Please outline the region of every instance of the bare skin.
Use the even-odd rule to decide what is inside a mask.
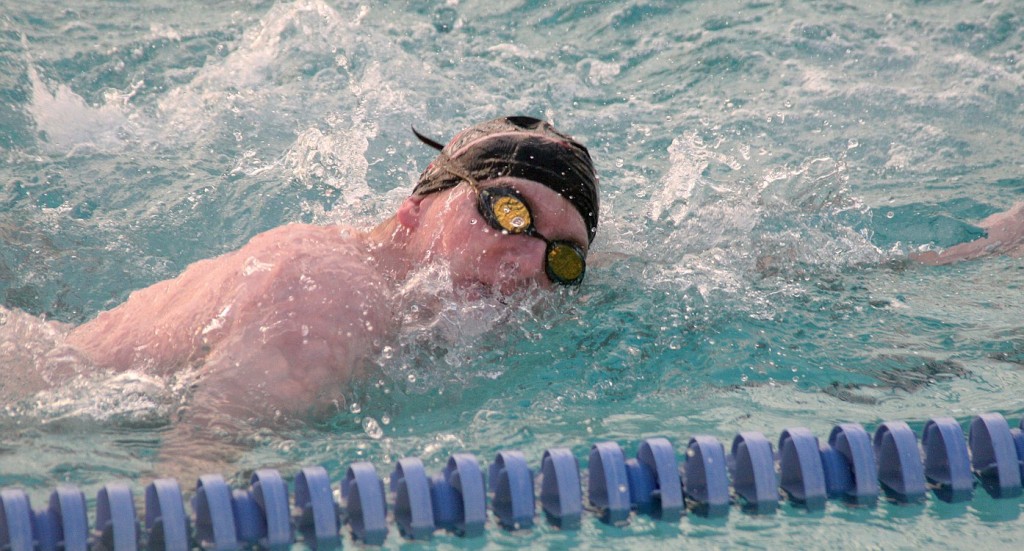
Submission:
[[[381,343],[396,330],[395,290],[414,266],[433,261],[446,263],[456,286],[483,285],[505,293],[527,285],[551,286],[543,267],[545,242],[531,237],[502,235],[485,224],[476,208],[476,195],[469,186],[462,185],[439,193],[406,199],[393,217],[367,233],[337,226],[288,225],[261,234],[237,251],[192,264],[180,276],[132,293],[125,303],[72,330],[66,342],[79,350],[96,366],[117,370],[134,369],[164,375],[190,365],[200,369],[199,393],[194,400],[215,403],[219,412],[246,418],[305,413],[330,405],[347,382],[361,375],[364,363],[378,353]],[[538,230],[551,239],[570,239],[587,249],[586,226],[572,204],[547,187],[527,180],[500,178],[481,185],[511,184],[531,202]]]
[[[1008,210],[994,214],[979,222],[978,226],[988,231],[987,237],[956,245],[939,252],[932,251],[911,255],[911,259],[927,265],[944,265],[996,254],[1002,254],[1015,257],[1024,256],[1024,202],[1019,202]]]

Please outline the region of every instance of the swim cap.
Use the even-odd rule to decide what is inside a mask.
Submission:
[[[456,186],[464,179],[459,175],[465,173],[479,182],[498,177],[515,177],[527,179],[545,185],[565,198],[576,208],[587,226],[588,238],[591,243],[596,235],[599,204],[596,174],[587,148],[545,121],[525,116],[511,116],[496,119],[475,125],[463,131],[442,148],[440,144],[416,134],[425,143],[441,150],[441,155],[431,163],[421,175],[412,195],[425,195]]]

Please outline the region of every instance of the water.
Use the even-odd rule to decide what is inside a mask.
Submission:
[[[535,465],[546,447],[569,446],[583,460],[592,442],[614,438],[632,455],[640,438],[664,434],[680,448],[692,434],[711,434],[728,443],[739,430],[763,430],[773,440],[785,426],[806,426],[823,438],[834,422],[906,419],[918,431],[929,416],[1002,412],[1015,424],[1024,411],[1024,331],[1020,328],[1024,260],[999,257],[945,267],[918,267],[907,253],[977,237],[974,222],[1024,197],[1020,152],[1024,147],[1023,9],[1015,2],[503,2],[220,2],[80,2],[61,8],[31,0],[0,9],[0,284],[3,361],[47,370],[81,363],[60,345],[67,328],[123,301],[131,291],[176,275],[189,263],[239,247],[256,233],[287,222],[372,224],[395,208],[431,157],[408,127],[444,139],[468,124],[510,112],[545,117],[588,144],[602,178],[602,218],[586,283],[576,296],[511,300],[512,306],[449,299],[418,310],[418,292],[444,281],[444,272],[428,266],[411,286],[403,334],[381,354],[379,374],[344,393],[329,419],[233,433],[222,457],[203,457],[209,466],[242,481],[248,468],[324,464],[337,481],[350,461],[371,460],[384,472],[400,457],[418,455],[436,473],[450,452],[470,451],[489,461],[497,450],[520,448]],[[72,376],[39,395],[32,376],[4,379],[0,484],[26,487],[38,506],[57,482],[70,480],[90,494],[112,478],[144,479],[176,469],[164,442],[189,399],[190,373],[168,380],[132,373]],[[822,517],[787,507],[767,518],[733,512],[725,521],[686,518],[676,526],[637,518],[624,530],[587,520],[578,533],[559,533],[543,523],[528,535],[489,533],[492,545],[649,547],[654,539],[759,547],[839,541],[858,547],[921,547],[969,540],[984,548],[1021,540],[1018,500],[995,501],[980,491],[971,503],[851,509],[832,502]]]

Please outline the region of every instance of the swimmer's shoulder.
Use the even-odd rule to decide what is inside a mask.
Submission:
[[[244,247],[238,251],[238,261],[243,271],[266,269],[272,273],[277,285],[295,284],[299,280],[305,283],[316,281],[321,285],[334,285],[345,284],[377,287],[383,284],[382,277],[370,257],[364,234],[351,227],[336,225],[288,224],[257,235]]]
[[[278,227],[254,236],[245,246],[233,253],[237,260],[248,266],[257,265],[298,263],[311,267],[318,265],[325,268],[335,265],[345,265],[353,269],[365,264],[367,248],[363,234],[353,228],[337,225],[330,226],[294,223]]]
[[[251,238],[246,247],[255,246],[266,248],[275,247],[296,246],[306,243],[316,243],[339,246],[358,246],[362,241],[362,234],[354,228],[342,225],[322,225],[299,223],[291,223],[274,228],[261,233]]]

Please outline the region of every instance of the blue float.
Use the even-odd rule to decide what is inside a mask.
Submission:
[[[458,535],[468,537],[483,535],[483,525],[487,518],[486,496],[483,483],[483,473],[475,457],[469,454],[452,454],[440,477],[434,479],[435,495],[444,498],[434,502],[434,510],[435,514],[441,509],[445,510],[445,527]]]
[[[339,532],[338,512],[333,498],[330,479],[325,468],[318,466],[303,468],[295,477],[295,505],[299,512],[295,525],[305,541],[315,548],[336,546],[340,543]]]
[[[180,488],[176,480],[166,478],[153,481],[146,487],[145,498],[146,513],[145,518],[145,528],[148,535],[149,547],[161,549],[168,551],[188,551],[190,547],[188,518],[186,514]]]
[[[629,482],[622,450],[616,442],[602,442],[592,446],[589,459],[588,499],[591,505],[597,510],[602,521],[611,524],[618,524],[628,521],[631,507]]]
[[[691,438],[687,446],[686,459],[684,465],[684,490],[686,497],[694,503],[694,511],[700,515],[710,517],[720,517],[728,514],[730,502],[726,457],[722,443],[710,436],[698,436]]]
[[[15,551],[34,551],[34,542],[32,512],[28,496],[22,490],[13,488],[5,488],[0,491],[0,549]]]
[[[365,462],[351,464],[341,485],[341,492],[346,504],[349,525],[351,526],[353,537],[369,545],[381,545],[386,537],[388,530],[386,522],[386,514],[387,508],[383,482],[377,474],[372,464]]]
[[[578,459],[567,448],[552,448],[545,451],[542,458],[541,475],[541,504],[546,516],[553,525],[566,529],[573,529],[579,526],[582,514],[582,499],[581,482]]]
[[[626,460],[618,442],[600,442],[591,447],[584,500],[578,459],[568,448],[552,448],[543,452],[537,481],[526,457],[518,451],[498,451],[486,477],[473,454],[452,454],[440,474],[429,479],[419,458],[398,459],[390,478],[390,495],[370,462],[350,464],[340,485],[343,506],[335,501],[328,472],[322,467],[303,468],[294,478],[294,503],[289,502],[288,484],[276,470],[261,469],[252,474],[249,489],[231,489],[219,474],[199,476],[188,515],[177,481],[161,478],[146,486],[144,524],[140,521],[127,483],[107,483],[96,495],[95,529],[90,529],[85,495],[75,486],[61,485],[50,494],[46,509],[34,510],[24,489],[0,488],[0,551],[133,550],[141,546],[178,551],[193,549],[287,548],[299,541],[312,548],[340,547],[341,511],[355,539],[370,545],[382,545],[388,537],[388,494],[393,501],[394,519],[403,538],[426,540],[439,528],[467,538],[483,535],[489,509],[502,529],[527,530],[534,526],[537,499],[548,522],[563,531],[579,528],[586,500],[604,523],[625,524],[634,510],[668,522],[679,522],[687,506],[700,515],[717,518],[728,514],[733,492],[745,513],[769,514],[777,510],[782,492],[792,504],[814,511],[824,510],[829,497],[857,506],[875,504],[881,490],[897,502],[916,503],[927,499],[930,487],[938,499],[954,503],[970,500],[976,479],[996,498],[1020,497],[1024,436],[996,412],[973,417],[967,439],[957,420],[939,416],[926,421],[919,439],[905,421],[883,422],[870,437],[860,424],[842,424],[832,428],[826,445],[805,428],[787,428],[779,435],[777,456],[770,443],[759,431],[736,434],[728,455],[720,441],[708,435],[689,439],[681,461],[667,438],[648,438],[639,444],[636,457]]]
[[[993,497],[1000,498],[1018,497],[1022,492],[1021,482],[1020,459],[1017,454],[1017,447],[1007,422],[1003,416],[997,413],[989,413],[976,416],[970,426],[968,441],[971,452],[973,470],[981,481],[983,486]]]
[[[835,480],[848,480],[851,484],[843,484],[844,488],[843,495],[848,502],[859,505],[873,505],[877,500],[879,494],[878,471],[871,439],[861,425],[853,423],[844,423],[833,428],[828,439],[829,447],[841,456],[844,462],[834,461],[834,454],[829,455],[830,460],[826,468],[827,472],[834,472]],[[842,469],[844,464],[851,477],[847,478],[833,470]]]
[[[971,469],[970,459],[962,428],[954,419],[947,417],[931,418],[924,427],[921,441],[925,456],[924,471],[927,480],[935,486],[936,495],[941,499],[948,502],[960,502],[970,500],[973,494],[974,478]]]
[[[196,539],[202,548],[220,551],[236,549],[240,547],[236,530],[234,507],[231,490],[220,475],[211,474],[201,476],[197,482],[195,494],[192,499],[192,506],[195,516]]]
[[[492,495],[492,508],[501,526],[507,529],[523,529],[532,527],[535,510],[535,500],[533,474],[521,452],[515,451],[505,451],[497,454],[488,471],[489,489]]]
[[[885,422],[877,428],[873,440],[873,447],[878,466],[878,480],[887,493],[898,501],[907,503],[922,501],[927,491],[923,466],[916,436],[907,424],[901,421]]]
[[[635,464],[641,467],[645,477],[650,478],[652,489],[649,494],[635,495],[633,502],[638,509],[666,522],[674,522],[679,520],[683,513],[685,505],[682,488],[682,482],[675,451],[667,438],[646,438],[639,446],[636,459],[628,461],[626,465]],[[631,479],[631,496],[634,495],[634,486]]]
[[[290,519],[288,491],[285,482],[276,470],[268,469],[259,469],[252,474],[250,482],[251,487],[250,492],[253,500],[257,505],[261,514],[261,529],[258,542],[261,547],[275,549],[290,547],[293,541]]]
[[[742,432],[734,438],[731,449],[731,460],[733,487],[744,502],[745,507],[748,511],[764,514],[772,513],[778,508],[779,498],[779,483],[776,477],[774,456],[770,442],[760,432]]]
[[[779,445],[780,486],[792,501],[812,511],[822,511],[829,496],[820,447],[817,438],[806,428],[797,427],[786,429],[780,434]]]
[[[51,493],[49,504],[49,516],[56,521],[54,525],[56,538],[56,545],[67,551],[86,551],[88,547],[88,524],[85,497],[81,490],[73,486],[61,485]]]
[[[98,491],[96,506],[96,547],[120,551],[135,551],[138,547],[138,524],[132,495],[129,486],[124,483],[109,483]]]
[[[397,462],[390,478],[390,487],[394,497],[395,519],[399,526],[400,533],[406,538],[423,540],[429,539],[436,528],[432,503],[430,483],[420,458],[404,458]]]
[[[236,489],[231,492],[232,507],[234,512],[235,528],[237,540],[244,543],[246,547],[255,547],[266,537],[266,525],[259,505],[249,490]]]

